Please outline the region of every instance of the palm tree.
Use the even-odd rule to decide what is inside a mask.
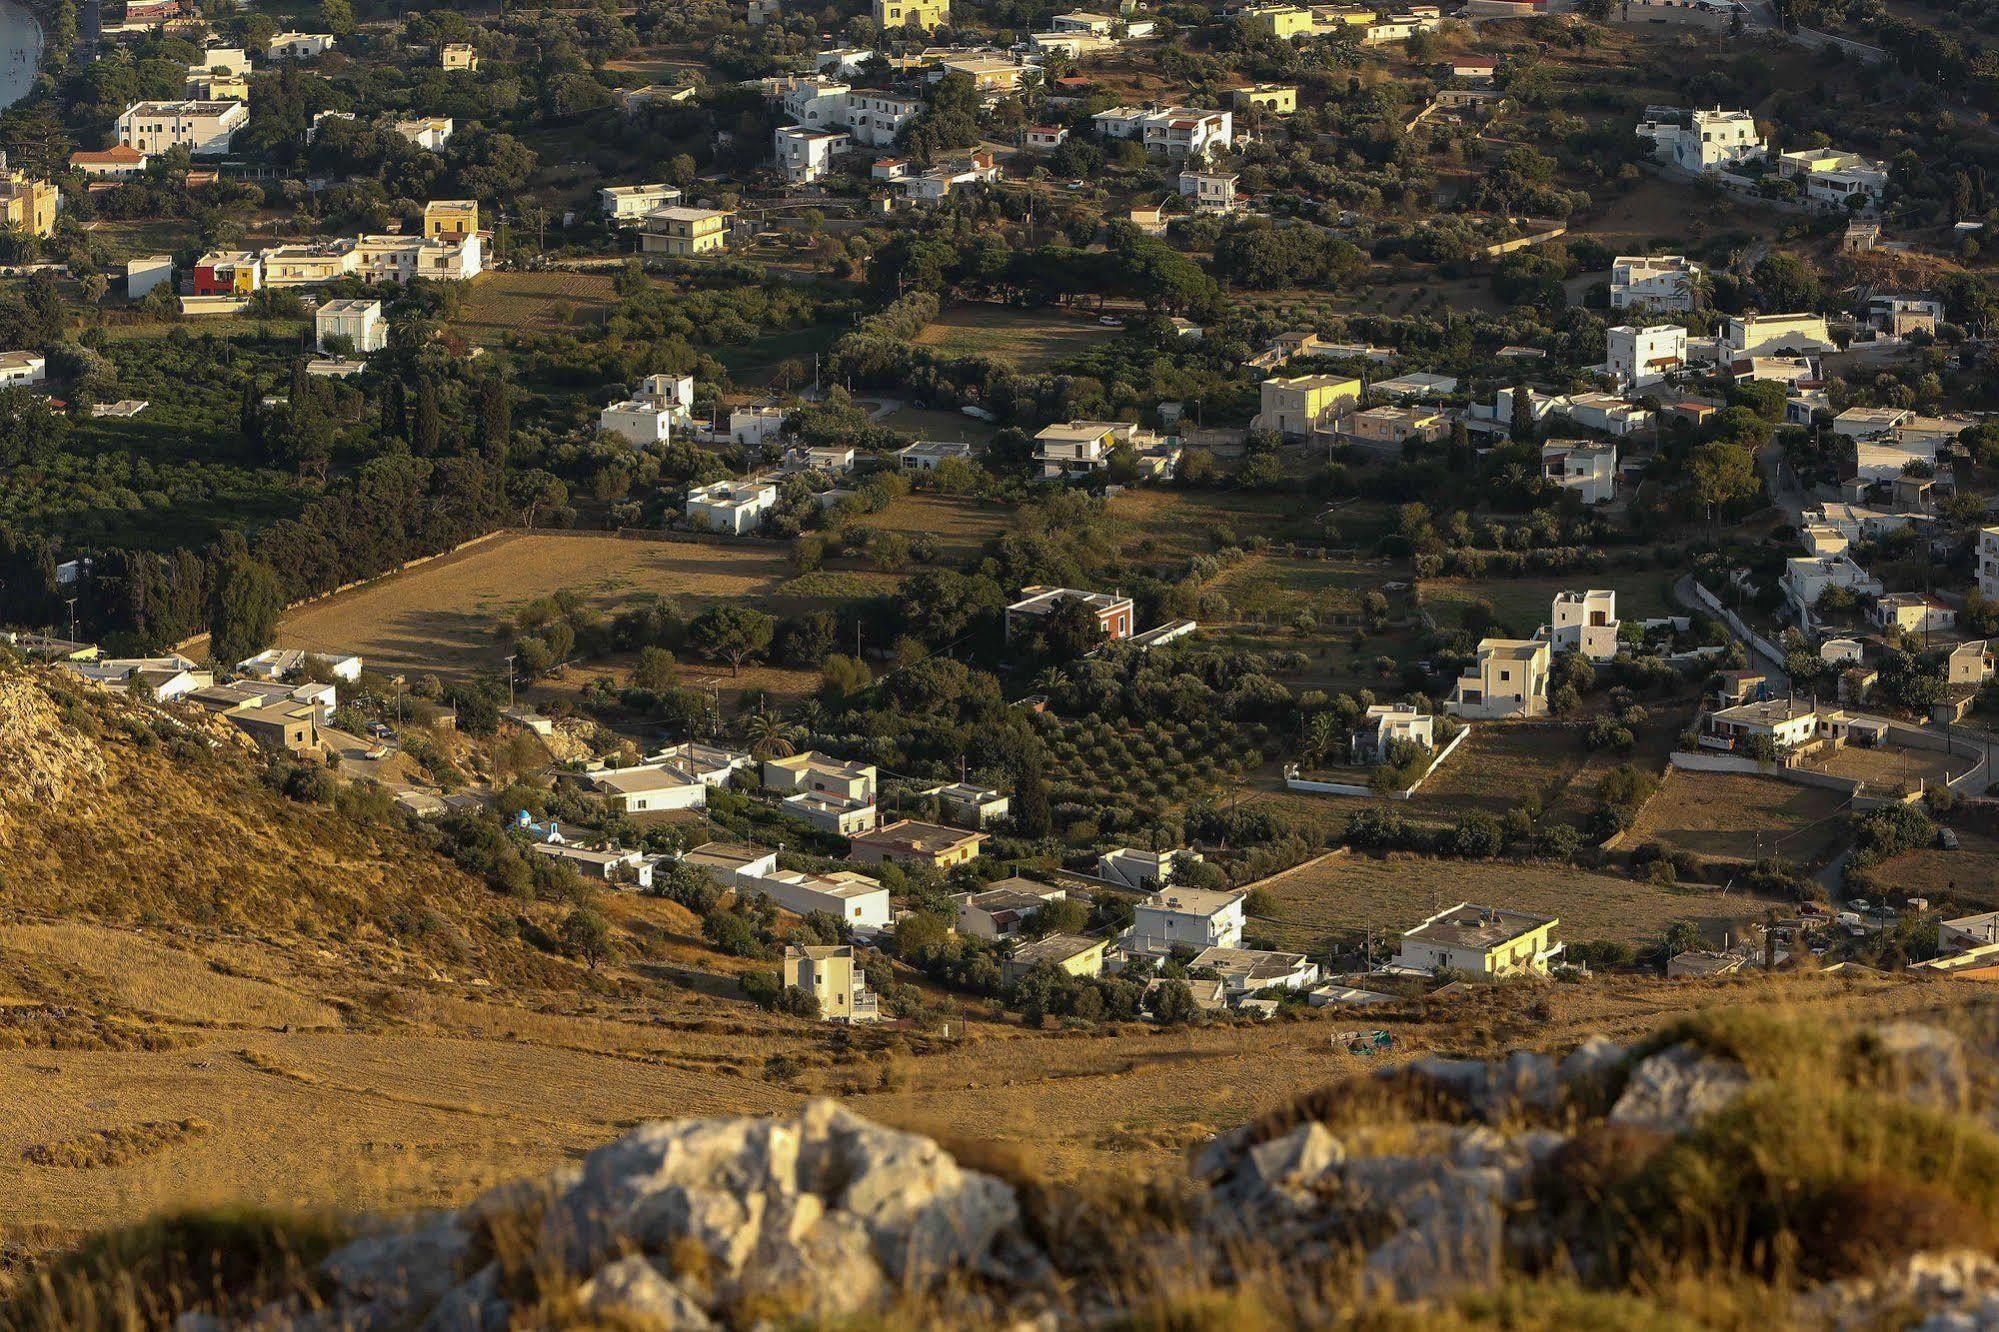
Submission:
[[[799,729],[772,712],[760,709],[747,720],[746,731],[752,755],[759,760],[788,757],[795,753]]]

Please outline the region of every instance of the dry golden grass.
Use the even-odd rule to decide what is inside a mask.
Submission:
[[[1843,798],[1831,791],[1795,785],[1773,778],[1742,774],[1698,773],[1672,769],[1619,844],[1628,847],[1647,842],[1713,859],[1751,861],[1759,853],[1801,863],[1819,862],[1844,840]]]
[[[286,616],[278,636],[285,642],[319,650],[358,653],[376,670],[448,675],[500,668],[508,649],[497,631],[518,605],[562,590],[576,591],[607,615],[653,597],[672,598],[690,615],[718,603],[750,603],[772,613],[791,614],[824,603],[786,590],[792,574],[784,551],[775,547],[702,542],[623,540],[600,535],[543,532],[506,534],[409,571],[295,610]],[[867,572],[841,575],[856,580],[852,594],[873,593],[894,586],[895,575]]]
[[[129,1164],[158,1155],[179,1143],[205,1135],[212,1128],[205,1120],[191,1118],[183,1120],[149,1122],[101,1130],[75,1137],[29,1147],[22,1153],[25,1159],[36,1165],[74,1169],[96,1169]]]
[[[1364,856],[1338,857],[1277,880],[1266,890],[1278,905],[1273,920],[1253,919],[1246,931],[1295,949],[1316,949],[1330,940],[1350,941],[1368,926],[1378,935],[1410,928],[1432,912],[1466,901],[1560,917],[1559,937],[1568,940],[1610,939],[1635,944],[1654,943],[1672,921],[1687,919],[1718,923],[1761,917],[1765,904],[1749,898],[1661,887],[1554,863],[1520,864],[1498,861],[1467,861],[1396,855],[1381,859]]]
[[[614,276],[608,272],[592,273],[545,271],[486,274],[472,284],[454,322],[470,334],[496,335],[518,330],[541,333],[570,331],[599,325],[615,304]]]

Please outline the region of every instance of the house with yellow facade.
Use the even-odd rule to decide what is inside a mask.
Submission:
[[[456,240],[478,233],[479,227],[479,208],[476,200],[434,200],[426,203],[424,214],[424,235],[429,238]]]
[[[1298,103],[1298,90],[1295,85],[1285,84],[1260,83],[1247,87],[1231,89],[1231,107],[1238,112],[1258,111],[1273,116],[1289,115],[1296,112]]]
[[[60,205],[60,191],[49,181],[32,179],[20,170],[9,170],[0,174],[0,223],[31,235],[42,237],[52,235]]]
[[[911,26],[927,31],[948,24],[950,17],[950,0],[872,0],[872,15],[877,26],[884,31],[899,30]]]
[[[1260,411],[1252,423],[1255,428],[1271,430],[1288,439],[1304,439],[1334,418],[1344,404],[1358,403],[1364,388],[1361,379],[1335,374],[1267,378],[1260,386]]]
[[[643,252],[678,257],[693,257],[723,251],[727,246],[729,211],[676,207],[660,208],[646,216],[641,238]]]
[[[1405,974],[1434,975],[1445,972],[1492,978],[1548,975],[1550,961],[1563,951],[1552,935],[1560,919],[1461,902],[1452,908],[1434,914],[1403,934],[1398,953],[1388,970]]]

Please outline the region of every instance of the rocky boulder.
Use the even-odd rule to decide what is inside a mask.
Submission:
[[[1687,1130],[1708,1116],[1726,1108],[1751,1087],[1752,1078],[1739,1064],[1706,1053],[1697,1047],[1684,1042],[1645,1058],[1632,1071],[1608,1118],[1613,1124],[1642,1126],[1677,1134]]]
[[[328,1310],[273,1306],[258,1321],[275,1326],[418,1326],[445,1332],[504,1327],[519,1321],[500,1292],[531,1288],[603,1318],[699,1332],[724,1320],[744,1300],[818,1322],[848,1318],[882,1302],[891,1291],[918,1291],[937,1279],[982,1274],[999,1279],[1022,1264],[997,1261],[996,1247],[1024,1247],[1015,1192],[1000,1179],[965,1169],[932,1140],[875,1125],[828,1101],[816,1101],[794,1118],[729,1117],[649,1123],[589,1154],[579,1167],[494,1189],[464,1209],[363,1235],[327,1258],[320,1269],[332,1298]]]

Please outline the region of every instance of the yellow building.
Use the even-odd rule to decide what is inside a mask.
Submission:
[[[231,101],[246,102],[250,100],[250,82],[246,75],[225,70],[189,71],[184,89],[188,97],[204,101]]]
[[[1239,20],[1244,28],[1254,33],[1287,41],[1310,35],[1315,31],[1315,19],[1312,10],[1297,5],[1281,4],[1266,4],[1249,7],[1240,13]]]
[[[647,216],[641,239],[643,252],[680,257],[691,257],[724,251],[727,244],[727,224],[731,214],[725,211],[682,207],[670,207],[657,210]]]
[[[60,200],[59,190],[50,182],[31,179],[23,172],[16,170],[0,174],[0,223],[35,236],[46,237],[53,234]]]
[[[1253,424],[1259,428],[1272,430],[1287,438],[1302,439],[1336,415],[1342,404],[1360,400],[1363,385],[1359,379],[1338,375],[1320,374],[1263,380],[1260,393],[1260,411]]]
[[[812,995],[818,1001],[822,1020],[845,1022],[871,1022],[879,1019],[879,1007],[875,995],[868,990],[863,971],[857,966],[852,946],[805,946],[789,945],[786,949],[782,967],[784,985]]]
[[[1011,957],[1002,964],[1003,983],[1011,984],[1032,971],[1036,966],[1045,963],[1068,975],[1087,978],[1102,975],[1107,940],[1072,934],[1057,934],[1016,946]]]
[[[1231,93],[1232,106],[1239,111],[1257,110],[1272,115],[1287,115],[1297,111],[1298,90],[1294,85],[1258,84],[1250,87],[1234,89]]]
[[[457,240],[477,233],[479,229],[478,206],[476,200],[435,200],[426,203],[424,214],[424,235],[429,238]]]
[[[950,0],[872,0],[872,15],[878,27],[886,31],[899,30],[912,25],[925,31],[948,24],[950,17]]]
[[[1560,919],[1461,902],[1456,906],[1434,914],[1404,934],[1392,968],[1406,973],[1431,975],[1447,972],[1479,977],[1547,976],[1550,962],[1562,953],[1562,945],[1552,938]]]
[[[473,45],[469,43],[444,43],[440,49],[440,65],[443,70],[450,72],[476,72],[479,68],[479,58]]]

